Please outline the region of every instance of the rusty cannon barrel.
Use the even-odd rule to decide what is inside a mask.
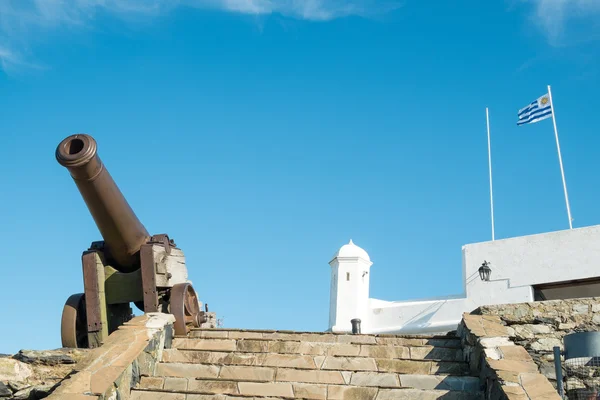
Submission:
[[[55,153],[57,161],[68,170],[80,192],[104,240],[105,251],[116,269],[122,272],[131,272],[140,268],[139,255],[140,247],[148,241],[150,235],[133,211],[97,154],[97,144],[92,136],[85,134],[74,134],[61,141],[57,148]]]

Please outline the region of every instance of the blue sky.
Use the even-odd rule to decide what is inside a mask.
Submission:
[[[490,228],[485,107],[490,107],[497,239],[569,228],[551,120],[517,128],[517,111],[552,87],[575,228],[600,223],[596,174],[600,167],[597,108],[600,85],[600,6],[594,1],[424,1],[278,0],[132,1],[0,1],[0,164],[3,174],[0,240],[3,244],[2,270],[0,352],[12,353],[22,348],[60,347],[60,315],[67,296],[82,290],[81,252],[101,238],[70,176],[54,159],[55,146],[67,135],[83,131],[97,138],[100,155],[142,222],[153,233],[168,233],[186,253],[189,272],[200,298],[216,311],[226,327],[311,330],[327,329],[331,255],[351,238],[372,257],[371,296],[389,301],[458,294],[461,290],[461,245],[490,240]]]

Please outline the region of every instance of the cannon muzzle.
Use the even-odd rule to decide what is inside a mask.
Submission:
[[[106,254],[115,268],[123,272],[130,272],[140,268],[139,251],[141,246],[148,241],[150,235],[135,214],[98,156],[96,142],[91,136],[84,134],[75,134],[64,139],[58,146],[55,154],[58,162],[68,169],[78,188],[104,240]]]

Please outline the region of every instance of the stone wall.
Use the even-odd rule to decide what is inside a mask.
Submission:
[[[508,330],[498,316],[464,314],[457,332],[462,341],[464,358],[469,364],[472,373],[478,375],[482,384],[485,400],[560,400],[560,396],[545,376],[539,373],[537,366],[525,348],[516,344],[510,340]]]
[[[66,377],[72,372],[76,365],[86,354],[90,350],[84,349],[61,349],[44,351],[21,350],[16,355],[0,355],[0,399],[20,400],[31,399],[40,399],[45,397]]]
[[[47,400],[72,399],[84,398],[87,400],[130,399],[130,390],[138,384],[142,376],[154,376],[156,366],[161,359],[163,350],[170,347],[173,336],[173,323],[175,319],[172,314],[148,313],[137,317],[125,323],[112,333],[100,347],[90,350],[84,358],[75,366],[73,374],[59,384],[51,393]]]
[[[548,378],[553,385],[557,386],[554,364],[553,347],[558,345],[563,351],[563,337],[571,333],[579,332],[600,331],[600,298],[582,298],[580,299],[559,300],[514,304],[487,306],[478,308],[471,314],[478,315],[498,316],[507,327],[509,336],[514,343],[524,347],[538,366],[539,371]]]

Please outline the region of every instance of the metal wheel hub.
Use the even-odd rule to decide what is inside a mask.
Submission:
[[[62,346],[66,348],[88,348],[88,337],[85,299],[85,295],[82,293],[70,295],[65,304],[63,310],[61,322],[61,336]]]
[[[191,284],[187,283],[173,285],[170,296],[170,313],[175,316],[176,320],[174,324],[175,335],[184,336],[188,334],[190,327],[199,327],[204,318],[204,313],[200,311],[200,309],[197,295]]]

